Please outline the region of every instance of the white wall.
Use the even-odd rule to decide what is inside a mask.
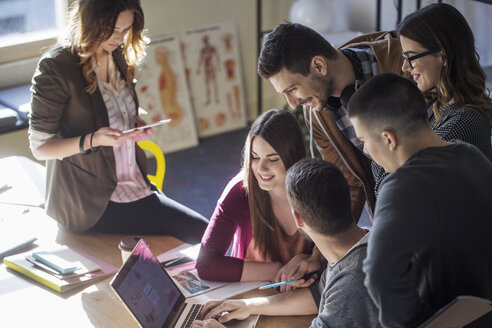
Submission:
[[[257,83],[256,64],[257,60],[256,29],[256,1],[250,0],[208,0],[204,1],[190,0],[143,0],[142,2],[148,34],[151,38],[167,34],[175,33],[179,30],[232,20],[238,25],[243,73],[245,79],[247,107],[249,112],[249,119],[255,119],[257,111]],[[268,30],[287,19],[292,0],[265,0],[262,7],[263,17],[263,29]],[[267,107],[262,108],[267,109],[274,106],[283,106],[283,100],[270,92],[265,103]],[[266,92],[268,93],[268,85],[264,83]]]
[[[492,5],[472,1],[459,0],[455,1],[448,1],[456,6],[465,17],[469,23],[473,31],[475,37],[476,47],[481,59],[480,61],[482,66],[492,66],[492,60]]]
[[[238,27],[242,57],[242,66],[245,79],[247,104],[250,119],[254,119],[257,113],[256,70],[257,53],[256,44],[256,1],[252,0],[141,0],[149,36],[154,37],[166,34],[172,34],[179,30],[230,20],[236,21]],[[468,20],[475,34],[482,65],[492,65],[492,36],[491,29],[492,5],[466,0],[447,1],[458,7]],[[334,4],[334,9],[338,19],[352,30],[369,32],[375,29],[376,21],[376,0],[331,0]],[[0,88],[29,82],[37,59],[25,61],[22,65],[11,63],[0,67]],[[268,30],[289,19],[289,11],[294,0],[263,0],[263,29]],[[274,107],[282,107],[285,103],[283,97],[276,94],[269,82],[263,82],[263,102],[262,111]],[[396,25],[396,11],[394,7],[395,0],[382,0],[382,30],[394,29]],[[415,0],[404,0],[403,16],[415,10]],[[422,6],[436,1],[422,0]]]
[[[481,62],[482,66],[488,66],[492,65],[492,33],[489,32],[492,30],[492,5],[470,0],[452,0],[450,1],[442,1],[454,6],[464,15],[473,31],[476,41],[476,46],[481,58]],[[350,9],[349,26],[353,30],[369,32],[375,29],[376,23],[376,0],[347,0],[350,4]],[[381,30],[391,30],[396,28],[397,15],[395,6],[397,2],[396,0],[382,0]],[[404,0],[403,3],[402,18],[416,9],[416,0]],[[438,1],[426,0],[421,0],[421,7]]]
[[[256,63],[257,59],[256,38],[256,1],[252,0],[141,0],[145,15],[146,25],[149,37],[156,37],[165,34],[171,34],[181,29],[191,28],[229,20],[235,21],[238,26],[242,59],[242,66],[246,84],[246,96],[250,119],[255,119],[257,112],[257,86]],[[492,35],[491,30],[492,6],[468,0],[453,0],[448,2],[456,6],[465,16],[473,29],[482,61],[482,65],[492,65]],[[339,24],[348,26],[353,30],[369,32],[375,29],[376,19],[376,0],[329,0],[333,1]],[[37,58],[21,63],[9,63],[5,65],[0,65],[0,88],[6,87],[29,82],[32,76]],[[263,30],[269,30],[288,19],[290,8],[294,0],[263,0]],[[0,157],[30,154],[27,144],[25,131],[0,135]],[[263,81],[263,111],[275,107],[282,107],[286,104],[284,98],[276,93],[269,82]],[[393,0],[382,0],[382,30],[394,29],[396,25],[396,13]],[[404,0],[403,16],[415,10],[415,1]],[[435,1],[422,0],[422,6]],[[16,146],[8,148],[7,144]],[[345,12],[349,13],[343,18]]]

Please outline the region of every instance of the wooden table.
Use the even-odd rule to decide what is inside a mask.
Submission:
[[[75,289],[64,294],[60,294],[9,269],[2,263],[0,267],[0,326],[5,327],[49,327],[139,327],[109,287],[110,277],[99,281],[88,286]],[[117,246],[123,235],[95,234],[88,234],[82,235],[70,233],[58,228],[56,222],[45,215],[41,209],[31,209],[28,213],[11,219],[19,220],[19,229],[29,229],[36,233],[38,239],[33,247],[40,245],[48,247],[58,244],[74,247],[111,264],[117,266],[121,266],[121,254]],[[280,317],[271,317],[261,316],[257,327],[308,327],[314,316]],[[155,254],[159,254],[180,245],[182,242],[170,236],[143,236]],[[245,294],[246,297],[258,296],[258,290]],[[273,291],[265,291],[264,296]]]
[[[2,263],[0,267],[0,326],[7,327],[138,327],[136,323],[117,298],[109,286],[110,277],[100,280],[96,283],[60,294],[9,269]],[[80,250],[118,267],[121,265],[121,254],[117,246],[123,235],[105,235],[99,234],[77,235],[58,229],[56,222],[44,214],[42,209],[31,209],[29,213],[11,219],[19,220],[19,229],[29,229],[33,231],[38,239],[34,244],[49,248],[57,244],[70,246]],[[177,246],[182,243],[173,237],[161,236],[145,236],[153,251],[158,254]]]

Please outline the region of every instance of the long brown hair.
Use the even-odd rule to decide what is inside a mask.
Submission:
[[[89,85],[86,90],[91,94],[97,89],[97,79],[94,73],[94,68],[92,59],[100,43],[108,39],[113,33],[115,24],[119,14],[124,11],[129,10],[133,11],[134,15],[133,23],[124,41],[122,48],[123,53],[128,66],[126,74],[126,84],[130,85],[133,82],[135,67],[145,54],[146,39],[142,33],[144,25],[144,18],[143,11],[140,5],[140,0],[79,0],[74,2],[70,9],[69,18],[69,27],[66,41],[70,44],[79,56],[83,74]]]
[[[251,169],[251,146],[253,139],[257,136],[263,137],[279,155],[287,171],[296,162],[305,157],[306,153],[303,133],[295,117],[287,111],[279,109],[271,109],[258,117],[251,126],[244,148],[243,159],[244,186],[247,191],[255,246],[265,259],[269,254],[273,258],[278,257],[277,243],[275,236],[275,229],[276,225],[269,193],[261,189]]]
[[[437,93],[433,108],[436,118],[440,119],[441,115],[439,109],[441,105],[447,105],[453,100],[457,105],[466,109],[476,109],[484,112],[492,124],[492,102],[489,96],[490,92],[486,87],[486,75],[479,63],[479,55],[476,51],[474,37],[471,29],[463,15],[453,6],[442,3],[435,3],[427,6],[405,17],[398,27],[398,34],[417,42],[427,49],[439,51],[443,54],[446,64],[442,68],[440,80],[437,87]]]

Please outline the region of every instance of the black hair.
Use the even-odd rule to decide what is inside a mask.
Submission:
[[[299,73],[305,76],[309,73],[310,65],[311,61],[314,56],[320,55],[330,60],[336,59],[338,54],[335,48],[317,32],[303,25],[294,23],[289,23],[276,26],[270,34],[266,34],[259,57],[257,71],[262,78],[267,79],[276,74],[284,68],[288,69],[291,73]]]
[[[288,200],[295,212],[299,214],[310,228],[324,235],[333,236],[347,231],[355,222],[351,210],[351,201],[349,187],[347,181],[338,167],[331,163],[320,159],[308,158],[300,161],[295,164],[287,171],[286,180],[286,185]]]
[[[406,136],[418,131],[424,126],[429,126],[426,114],[426,106],[424,98],[417,86],[412,81],[399,75],[391,73],[383,73],[375,76],[364,83],[354,94],[351,98],[348,104],[348,114],[351,119],[355,117],[367,127],[374,135],[378,135],[381,131],[388,130]]]

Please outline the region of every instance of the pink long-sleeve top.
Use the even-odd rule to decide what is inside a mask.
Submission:
[[[275,229],[278,242],[279,258],[263,258],[254,246],[254,242],[247,194],[243,186],[243,180],[241,172],[229,182],[218,201],[214,212],[202,240],[201,247],[196,266],[199,276],[203,279],[217,281],[239,281],[242,275],[244,259],[273,262],[278,261],[285,264],[294,256],[301,253],[312,253],[313,243],[307,240],[298,232],[291,236],[286,235],[277,225]],[[229,257],[227,253],[232,242],[232,251]]]

